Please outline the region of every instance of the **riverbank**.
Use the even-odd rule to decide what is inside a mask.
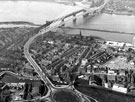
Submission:
[[[88,16],[89,17],[83,18],[81,17],[77,19],[77,21],[74,25],[71,21],[66,23],[66,27],[77,28],[83,28],[81,29],[74,29],[66,28],[62,29],[62,32],[66,34],[79,34],[80,30],[82,31],[82,35],[87,36],[97,36],[105,39],[105,40],[121,42],[132,43],[133,39],[133,38],[135,35],[135,28],[134,30],[135,22],[135,16],[119,15],[103,13],[103,14],[98,15],[93,17],[92,18]],[[112,31],[114,32],[108,32],[92,31],[91,29],[103,30]],[[119,32],[121,33],[118,33]],[[123,33],[124,32],[126,33]]]
[[[113,15],[112,14],[118,15],[122,15],[133,16],[131,15],[135,16],[135,13],[129,12],[124,12],[116,11],[108,10],[104,10],[103,13],[109,14]]]

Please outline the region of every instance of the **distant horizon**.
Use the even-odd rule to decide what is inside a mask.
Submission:
[[[53,2],[54,1],[55,2],[57,0],[0,0],[1,1],[11,1],[15,2],[20,1],[38,1],[36,2],[40,1],[49,2]]]
[[[17,20],[19,21],[0,21],[0,25],[5,24],[24,24],[22,23],[33,25],[41,26],[43,24],[37,24],[33,22],[29,21],[21,21]]]

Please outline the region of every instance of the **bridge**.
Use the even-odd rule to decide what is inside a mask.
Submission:
[[[101,6],[92,8],[87,8],[89,7],[84,8],[80,8],[80,9],[76,11],[63,16],[55,19],[52,21],[51,22],[49,25],[46,25],[39,30],[39,32],[29,39],[24,46],[24,53],[26,58],[33,67],[38,74],[39,76],[47,86],[49,90],[49,91],[46,96],[43,97],[47,97],[51,95],[49,94],[51,94],[53,90],[63,89],[67,89],[71,88],[72,90],[72,86],[70,85],[58,87],[59,86],[54,86],[50,80],[47,76],[47,72],[43,72],[41,68],[39,66],[31,56],[29,52],[29,49],[30,45],[34,39],[50,31],[53,31],[59,27],[65,25],[64,21],[70,17],[73,17],[73,21],[76,21],[77,19],[77,17],[75,16],[82,15],[85,17],[87,14],[87,16],[90,15],[94,15],[92,14],[97,13],[101,12],[101,11],[109,0],[104,0],[104,2]],[[88,96],[84,95],[83,95],[77,91],[76,92],[81,96],[82,96],[83,99],[86,100]],[[91,98],[91,100],[94,100],[91,102],[97,102],[96,100]],[[87,101],[90,102],[92,101]]]
[[[75,23],[77,19],[77,16],[82,15],[83,15],[83,17],[89,16],[90,15],[94,15],[95,13],[99,13],[98,14],[102,11],[104,7],[107,3],[109,0],[104,0],[104,4],[98,7],[88,8],[89,7],[83,8],[78,8],[78,10],[68,14],[61,17],[59,17],[55,19],[52,21],[51,20],[52,23],[48,26],[43,28],[38,32],[43,34],[47,32],[49,31],[47,30],[52,31],[53,31],[57,28],[61,26],[64,26],[65,24],[65,22],[63,21],[65,21],[70,17],[72,17],[72,19]]]

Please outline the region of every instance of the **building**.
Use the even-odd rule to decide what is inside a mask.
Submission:
[[[125,87],[118,84],[114,84],[112,88],[112,90],[124,93],[127,93],[127,88],[125,88]]]
[[[81,66],[85,66],[88,61],[87,59],[82,59],[81,64]]]
[[[134,35],[132,42],[133,47],[135,48],[135,37]]]
[[[86,68],[82,67],[81,68],[80,66],[79,71],[81,74],[85,74],[87,70]]]
[[[58,75],[53,75],[52,78],[53,81],[59,81],[60,80]]]
[[[95,75],[90,75],[89,80],[89,85],[97,85],[102,86],[102,80],[99,76]]]
[[[11,92],[8,90],[4,90],[6,91],[2,91],[0,95],[0,99],[4,102],[10,102],[8,100],[10,96]]]

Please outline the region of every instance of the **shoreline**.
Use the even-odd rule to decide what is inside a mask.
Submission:
[[[18,0],[21,1],[27,1],[36,2],[34,1],[41,2],[57,2],[54,0],[37,0],[39,1],[35,0]],[[1,0],[1,2],[5,2],[9,1],[14,2],[19,2],[16,0]]]
[[[135,14],[127,12],[114,11],[106,10],[104,10],[103,13],[109,14],[114,15],[112,14],[119,15],[124,15],[131,16],[135,16]]]

